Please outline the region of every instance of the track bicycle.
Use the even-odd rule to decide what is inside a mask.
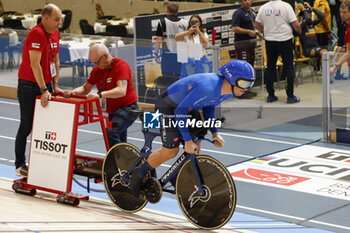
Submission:
[[[108,152],[104,160],[102,169],[103,181],[106,191],[111,201],[121,210],[127,212],[136,212],[141,210],[148,202],[152,203],[156,203],[160,200],[163,191],[175,194],[180,208],[186,218],[194,225],[200,228],[207,229],[216,229],[221,227],[229,221],[233,214],[236,204],[236,190],[234,182],[231,175],[225,167],[218,161],[210,156],[204,155],[189,154],[184,151],[159,180],[155,171],[149,172],[143,180],[140,196],[135,196],[129,185],[132,179],[131,173],[134,168],[140,166],[146,161],[152,150],[152,143],[156,136],[160,136],[160,131],[155,132],[144,128],[142,130],[145,142],[141,151],[135,146],[129,143],[120,143],[113,146]],[[166,186],[169,182],[174,186],[174,191]],[[208,138],[203,140],[211,141]]]

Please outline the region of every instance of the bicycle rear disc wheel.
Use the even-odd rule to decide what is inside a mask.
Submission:
[[[207,229],[216,229],[221,227],[229,221],[233,214],[236,204],[236,192],[235,185],[230,173],[228,171],[222,164],[213,158],[205,155],[196,156],[196,161],[205,195],[198,195],[198,182],[197,182],[191,160],[188,160],[181,168],[179,172],[176,184],[176,194],[178,203],[184,215],[191,223],[200,228]]]
[[[140,210],[147,204],[147,200],[135,196],[132,191],[126,183],[122,180],[122,176],[128,171],[140,156],[140,152],[138,148],[131,144],[127,143],[119,143],[112,147],[108,152],[104,160],[102,171],[103,177],[103,182],[107,193],[110,199],[117,207],[123,211],[128,212],[136,212]]]

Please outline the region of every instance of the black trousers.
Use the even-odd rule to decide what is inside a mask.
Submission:
[[[277,78],[276,63],[279,56],[281,55],[283,64],[283,70],[282,74],[287,78],[286,92],[288,97],[292,97],[294,94],[294,85],[295,73],[293,61],[293,49],[294,45],[293,44],[292,39],[285,41],[266,41],[267,67],[265,73],[265,80],[267,91],[270,96],[274,96],[274,82]]]
[[[19,78],[18,85],[17,95],[18,99],[20,108],[20,123],[16,137],[15,144],[15,153],[16,157],[15,160],[15,164],[16,168],[17,168],[25,164],[26,159],[25,154],[27,138],[31,132],[32,128],[34,110],[35,104],[36,96],[41,95],[40,89],[36,82],[32,82],[20,79]],[[52,89],[51,83],[47,83],[47,87],[51,93]]]

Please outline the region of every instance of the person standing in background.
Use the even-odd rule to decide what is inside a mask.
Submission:
[[[198,73],[208,73],[212,72],[212,68],[210,62],[205,54],[205,48],[209,44],[208,36],[203,27],[202,20],[198,14],[193,14],[190,18],[188,25],[187,30],[179,33],[175,35],[175,41],[184,41],[191,44],[201,44],[203,48],[203,55],[200,60],[196,60],[192,58],[189,58],[187,63],[183,63],[181,71],[180,78],[183,78],[190,75]]]
[[[235,34],[234,38],[236,55],[238,59],[246,61],[254,67],[255,57],[255,53],[256,41],[248,41],[255,39],[258,35],[258,31],[254,29],[254,24],[256,16],[256,12],[251,8],[251,0],[240,0],[241,7],[234,12],[232,16],[232,30]],[[251,98],[257,95],[256,93],[248,90],[242,95],[236,98]]]
[[[182,19],[177,16],[179,8],[177,4],[173,3],[167,3],[167,16],[161,19],[157,26],[155,48],[155,60],[157,63],[161,63],[162,77],[163,81],[161,82],[165,85],[168,86],[174,82],[179,79],[182,65],[181,63],[177,62],[177,52],[175,36],[177,33],[185,31],[187,26],[187,20]],[[162,45],[162,53],[160,58],[160,49]]]
[[[31,133],[36,96],[41,95],[41,103],[42,107],[46,107],[51,96],[50,92],[62,93],[62,90],[58,87],[59,69],[59,42],[60,34],[58,28],[61,24],[62,12],[55,4],[47,4],[42,11],[42,21],[29,32],[24,43],[23,50],[22,62],[19,69],[18,76],[18,88],[17,92],[20,109],[20,123],[16,137],[15,144],[15,151],[16,157],[15,161],[16,171],[16,175],[26,177],[27,175],[27,170],[25,154],[27,139],[28,135]]]
[[[324,14],[324,19],[319,24],[315,25],[315,29],[318,42],[319,46],[327,46],[329,43],[329,39],[332,39],[331,28],[331,11],[328,3],[327,0],[315,0],[313,7],[315,9],[319,11],[323,14]],[[314,13],[312,19],[316,21],[317,17]]]
[[[294,95],[294,85],[295,73],[293,61],[293,48],[294,48],[292,40],[293,36],[293,28],[299,35],[301,32],[301,27],[297,19],[293,9],[289,4],[280,0],[273,0],[264,4],[259,10],[254,27],[259,31],[264,33],[266,47],[267,63],[267,68],[265,72],[265,76],[266,88],[268,93],[267,102],[271,103],[278,100],[278,96],[275,96],[274,81],[277,77],[276,68],[276,63],[279,55],[281,55],[283,64],[283,71],[287,79],[286,91],[287,97],[287,103],[296,103],[300,102],[300,99]]]
[[[2,2],[0,0],[0,15],[4,12],[4,8]]]
[[[332,28],[336,28],[337,32],[338,40],[338,46],[343,46],[344,44],[345,29],[346,29],[341,19],[340,14],[340,7],[341,3],[345,0],[328,0],[331,12],[331,16]],[[333,23],[333,18],[334,16],[336,23],[336,27]],[[335,31],[334,29],[333,31]]]
[[[349,0],[345,0],[340,6],[340,14],[342,21],[343,21],[347,24],[344,41],[345,41],[346,51],[346,53],[342,54],[342,55],[334,64],[330,69],[330,73],[331,75],[335,73],[336,71],[341,69],[342,64],[346,61],[350,62],[349,61],[350,57],[350,2]]]

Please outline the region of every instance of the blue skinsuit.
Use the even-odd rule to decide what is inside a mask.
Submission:
[[[181,121],[186,122],[186,115],[190,112],[196,108],[202,108],[204,119],[206,120],[211,118],[211,119],[215,120],[215,107],[223,101],[232,97],[234,95],[230,94],[221,96],[221,90],[225,79],[224,77],[214,73],[204,73],[200,74],[195,74],[179,80],[167,88],[167,92],[169,97],[177,106],[174,112],[176,121]],[[183,137],[184,141],[188,141],[192,139],[191,138],[189,131],[186,127],[178,127],[180,132]],[[216,127],[210,129],[213,134],[218,131]]]

